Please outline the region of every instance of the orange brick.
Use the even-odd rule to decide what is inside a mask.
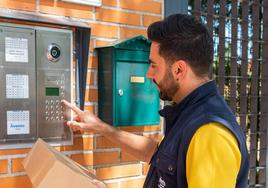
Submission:
[[[40,12],[43,13],[58,15],[63,16],[73,17],[87,19],[91,19],[93,14],[92,11],[94,9],[90,6],[76,4],[72,3],[68,3],[60,1],[48,0],[41,0],[40,3]]]
[[[89,166],[93,165],[106,164],[110,164],[114,163],[119,162],[118,153],[119,152],[96,152],[98,153],[90,154],[77,154],[71,155],[71,159],[72,159],[82,165]]]
[[[84,110],[87,111],[94,113],[95,113],[94,109],[94,105],[90,105],[89,107],[89,105],[85,105]]]
[[[93,53],[94,47],[95,49],[94,39],[91,39],[90,41],[89,52]]]
[[[99,21],[104,21],[117,23],[133,25],[140,25],[140,15],[132,13],[122,12],[123,11],[112,10],[100,8],[96,8],[96,19]]]
[[[92,132],[88,131],[83,131],[85,132],[81,132],[81,135],[94,135],[94,132],[90,131]]]
[[[122,0],[124,1],[120,1],[120,7],[123,8],[128,9],[141,11],[148,12],[152,13],[161,14],[161,4],[160,2],[156,2],[149,0]]]
[[[22,0],[24,1],[18,0],[1,0],[0,3],[0,7],[2,8],[6,8],[19,10],[32,11],[36,11],[36,0]]]
[[[98,136],[100,137],[96,137],[96,147],[97,149],[102,148],[118,148],[120,147],[106,138],[104,137],[102,137]]]
[[[143,178],[141,179],[136,179],[124,181],[121,182],[121,187],[126,188],[130,188],[134,187],[132,188],[136,187],[135,188],[139,187],[143,187],[143,186],[145,179]]]
[[[96,56],[89,56],[88,68],[98,68],[97,64],[98,66],[98,57]]]
[[[91,101],[89,102],[97,102],[98,100],[98,90],[96,89],[87,89],[86,92],[85,101],[87,102]]]
[[[133,164],[129,165],[123,165],[110,167],[104,168],[97,168],[96,171],[96,176],[101,179],[106,179],[119,178],[132,176],[136,176],[140,175],[140,168],[141,168],[139,164]]]
[[[18,158],[16,159],[12,159],[12,170],[13,174],[15,172],[23,172],[24,170],[24,168],[21,163],[23,159],[24,158]]]
[[[94,165],[105,164],[110,164],[119,162],[119,153],[117,152],[97,152],[92,155],[94,155],[94,159],[93,163]]]
[[[85,165],[89,166],[93,165],[93,154],[73,154],[75,155],[71,155],[71,159],[82,165]]]
[[[64,151],[77,150],[92,150],[93,148],[93,138],[89,137],[83,137],[85,138],[79,137],[78,138],[74,138],[74,144],[70,146],[66,146],[54,147],[60,151]]]
[[[25,154],[29,152],[31,150],[29,149],[13,149],[11,150],[0,150],[0,155],[8,155],[21,154]]]
[[[97,40],[96,41],[96,47],[101,47],[110,45],[114,42],[109,41]]]
[[[102,0],[102,5],[109,6],[117,7],[117,0]]]
[[[131,126],[123,127],[119,127],[120,130],[122,130],[130,132],[145,132],[156,131],[160,131],[161,129],[160,125],[154,125],[150,126]]]
[[[108,25],[98,24],[92,24],[91,27],[92,29],[91,34],[92,36],[107,37],[114,38],[118,38],[118,27]]]
[[[143,175],[146,175],[148,173],[150,166],[148,163],[144,163],[143,166]]]
[[[0,178],[0,187],[3,188],[34,188],[32,184],[31,183],[31,182],[27,176],[16,176],[16,177]]]
[[[118,188],[119,186],[119,184],[117,183],[107,183],[106,186],[107,184],[108,188]]]
[[[87,75],[87,84],[92,85],[94,85],[95,79],[94,81],[95,77],[95,73],[93,72],[88,72]]]
[[[3,174],[8,173],[8,161],[6,160],[0,160],[0,174]]]
[[[152,23],[157,21],[161,20],[161,17],[151,16],[144,15],[143,18],[143,25],[147,27],[148,26]]]
[[[129,162],[138,161],[134,156],[130,155],[127,153],[123,151],[121,153],[121,162]]]
[[[120,30],[120,38],[128,38],[138,35],[142,35],[147,36],[146,30],[144,29],[137,29],[129,28],[121,27]]]

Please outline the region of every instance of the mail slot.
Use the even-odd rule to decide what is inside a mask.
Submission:
[[[146,73],[149,67],[149,56],[150,42],[143,36],[138,36],[128,40],[122,41],[114,44],[114,45],[97,48],[98,52],[98,79],[99,99],[98,112],[101,119],[115,126],[137,126],[154,125],[159,124],[160,118],[158,113],[160,102],[157,89],[153,82],[146,78]]]

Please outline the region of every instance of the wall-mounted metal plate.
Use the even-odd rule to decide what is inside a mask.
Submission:
[[[102,2],[101,0],[63,0],[61,1],[74,3],[78,4],[81,4],[95,6],[101,6]]]

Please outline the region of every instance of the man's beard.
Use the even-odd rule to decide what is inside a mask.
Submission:
[[[166,73],[165,74],[163,79],[158,83],[157,84],[155,80],[153,80],[155,84],[159,87],[159,95],[160,99],[165,100],[172,101],[172,100],[174,96],[177,92],[179,88],[179,84],[175,82],[174,77],[173,79],[172,73],[170,69],[167,69]]]

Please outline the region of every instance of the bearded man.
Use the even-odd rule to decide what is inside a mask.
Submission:
[[[77,130],[84,131],[93,131],[103,135],[120,146],[124,150],[141,161],[150,162],[151,165],[143,188],[243,188],[247,187],[249,164],[249,159],[244,134],[237,122],[234,115],[224,100],[220,95],[215,82],[209,78],[213,61],[213,40],[206,27],[192,16],[179,14],[175,14],[168,17],[161,21],[156,22],[150,25],[147,31],[148,37],[152,42],[150,52],[150,66],[147,72],[147,78],[152,79],[159,89],[159,95],[161,99],[171,101],[176,104],[170,106],[166,106],[160,111],[160,115],[164,117],[166,124],[165,135],[160,143],[148,138],[119,130],[107,124],[91,113],[82,111],[66,101],[62,101],[65,105],[75,111],[77,115],[75,119],[66,123],[75,131]],[[103,183],[96,181],[98,187],[106,187]]]

